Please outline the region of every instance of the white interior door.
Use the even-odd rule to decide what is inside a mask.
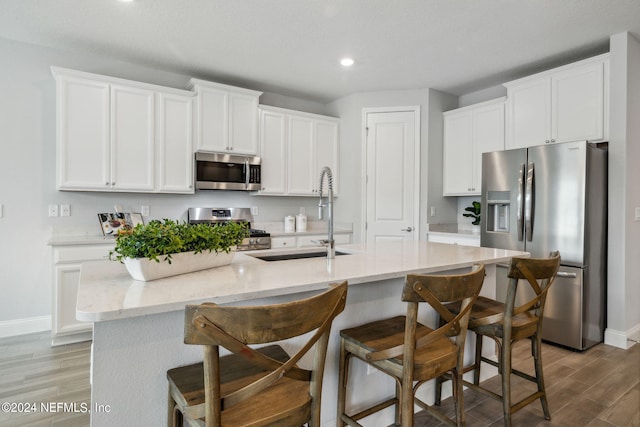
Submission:
[[[419,140],[419,110],[415,106],[410,111],[366,112],[366,238],[368,242],[418,239],[420,233],[417,229],[419,217],[417,209],[419,205]]]

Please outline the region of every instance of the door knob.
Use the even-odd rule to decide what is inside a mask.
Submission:
[[[403,231],[409,232],[413,231],[413,228],[412,227],[407,227],[409,228],[401,229],[401,231]]]

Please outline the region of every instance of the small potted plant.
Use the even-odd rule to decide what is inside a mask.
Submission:
[[[192,224],[165,219],[150,221],[147,225],[139,224],[133,229],[119,232],[114,250],[110,252],[109,258],[124,263],[132,277],[136,280],[146,281],[230,264],[233,258],[236,246],[248,235],[246,224],[233,222],[212,226],[208,224]]]
[[[479,227],[481,218],[481,205],[478,201],[473,201],[471,206],[465,208],[465,212],[469,212],[462,215],[465,217],[473,218],[472,224],[474,231],[480,231]]]

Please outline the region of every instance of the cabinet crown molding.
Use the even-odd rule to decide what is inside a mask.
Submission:
[[[260,96],[263,92],[224,84],[207,81],[193,78],[188,81],[187,88],[196,92],[198,91],[198,87],[205,87],[228,91],[254,96]]]
[[[475,110],[482,107],[496,104],[505,103],[507,99],[506,95],[501,97],[489,100],[474,104],[443,112],[443,116],[451,115],[457,113],[468,111]]]
[[[590,63],[603,62],[609,60],[610,55],[609,53],[606,53],[574,62],[558,67],[540,72],[535,74],[530,75],[514,80],[501,84],[507,88],[514,85],[517,85],[523,82],[534,79],[549,77],[553,74],[575,68],[577,66],[586,65]]]
[[[338,117],[331,116],[314,113],[312,113],[278,107],[267,105],[261,104],[258,106],[260,110],[267,111],[278,112],[284,114],[293,114],[299,116],[303,116],[311,118],[327,120],[340,120],[340,118]]]
[[[60,77],[72,77],[97,81],[109,84],[133,87],[152,91],[191,97],[196,96],[193,91],[169,87],[114,77],[97,74],[53,66],[50,67],[53,76],[57,79]]]

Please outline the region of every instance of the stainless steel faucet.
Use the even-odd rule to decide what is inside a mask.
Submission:
[[[319,196],[320,198],[318,206],[318,219],[322,220],[323,214],[323,207],[327,206],[328,212],[328,238],[324,240],[320,240],[318,243],[327,248],[327,259],[331,259],[335,258],[335,247],[333,223],[333,175],[331,169],[325,165],[321,171],[319,181]],[[323,182],[325,174],[327,176],[328,186],[328,193],[326,202],[323,203]]]

